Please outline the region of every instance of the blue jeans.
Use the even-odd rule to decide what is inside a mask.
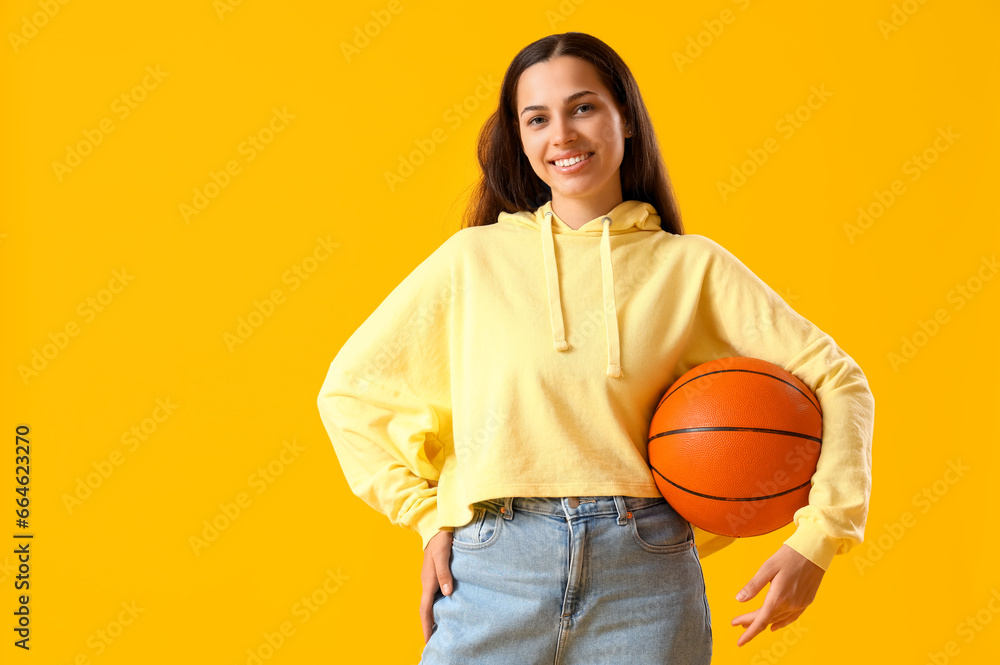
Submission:
[[[473,520],[454,530],[451,563],[454,588],[448,597],[437,591],[432,610],[436,626],[422,653],[421,665],[665,665],[708,665],[712,654],[711,618],[702,571],[690,525],[661,497],[590,496],[586,497],[507,497],[475,503]]]

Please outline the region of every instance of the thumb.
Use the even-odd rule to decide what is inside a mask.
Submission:
[[[742,589],[736,594],[736,600],[743,602],[756,596],[769,580],[771,576],[768,573],[768,565],[765,563]]]

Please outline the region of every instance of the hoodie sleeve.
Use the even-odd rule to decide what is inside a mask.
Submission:
[[[332,361],[318,397],[319,412],[352,492],[373,508],[388,517],[391,523],[409,528],[420,534],[424,547],[438,531],[437,484],[443,465],[443,439],[451,438],[450,357],[451,311],[455,296],[448,250],[451,244],[447,240],[404,279],[349,338]]]
[[[692,348],[700,355],[691,366],[720,357],[736,356],[753,357],[775,363],[802,380],[818,397],[823,411],[822,445],[807,505],[794,512],[795,531],[784,543],[827,571],[834,555],[845,553],[863,540],[871,488],[871,451],[874,421],[874,399],[865,375],[858,364],[838,346],[831,337],[791,308],[781,297],[724,247],[703,236],[696,236],[708,245],[709,254]]]

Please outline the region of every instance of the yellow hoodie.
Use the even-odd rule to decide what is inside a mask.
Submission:
[[[353,333],[333,359],[318,397],[319,411],[352,492],[393,522],[419,532],[425,548],[432,535],[470,522],[476,501],[509,496],[660,496],[649,467],[646,449],[650,422],[659,399],[677,378],[702,362],[730,356],[756,357],[782,366],[809,386],[820,400],[824,418],[822,449],[808,500],[794,515],[795,532],[784,542],[822,568],[862,540],[870,495],[874,400],[863,371],[830,337],[795,311],[731,253],[705,235],[666,233],[652,204],[629,199],[575,230],[552,213],[550,200],[533,212],[501,213],[496,224],[460,229],[419,264]],[[735,540],[695,529],[696,545],[702,558]]]

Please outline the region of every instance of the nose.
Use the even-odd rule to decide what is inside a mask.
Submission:
[[[573,141],[578,136],[571,122],[559,116],[555,116],[552,121],[552,140],[554,144],[561,145]]]

